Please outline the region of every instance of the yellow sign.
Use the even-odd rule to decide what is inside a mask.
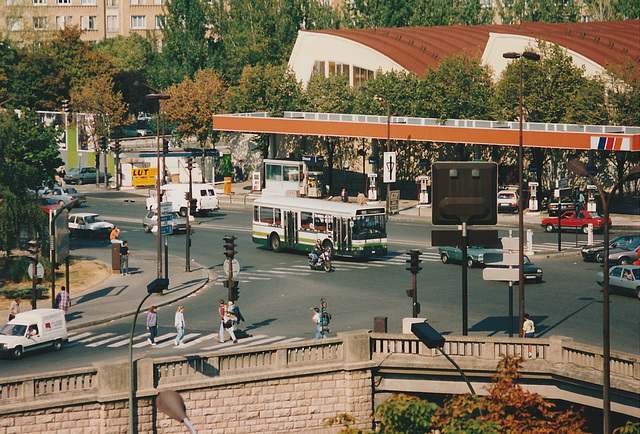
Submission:
[[[139,187],[154,186],[156,183],[157,172],[157,168],[132,168],[132,185],[135,187]]]

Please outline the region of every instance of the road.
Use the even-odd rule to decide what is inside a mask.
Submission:
[[[225,207],[223,203],[223,210],[208,217],[200,218],[193,237],[191,258],[221,275],[220,279],[183,301],[187,326],[186,348],[175,348],[173,344],[173,318],[177,305],[160,308],[160,345],[153,347],[147,346],[143,315],[138,321],[134,342],[136,358],[157,355],[193,354],[199,351],[211,351],[233,345],[217,343],[218,320],[217,309],[219,298],[228,298],[223,285],[223,235],[230,234],[237,236],[237,258],[241,265],[239,306],[247,321],[241,327],[249,337],[241,340],[235,347],[314,338],[315,327],[311,320],[313,308],[325,297],[332,317],[332,333],[360,329],[373,329],[374,316],[388,317],[388,332],[401,333],[402,318],[412,316],[411,299],[405,295],[413,280],[406,268],[407,250],[420,248],[423,269],[418,276],[418,299],[422,307],[421,317],[427,317],[431,325],[444,336],[462,334],[461,305],[461,266],[441,263],[436,248],[430,246],[431,225],[426,222],[389,220],[389,253],[387,257],[368,261],[335,260],[332,273],[309,270],[306,254],[290,252],[275,253],[251,243],[251,209],[239,207]],[[559,335],[571,337],[578,342],[602,346],[602,292],[594,280],[600,264],[583,262],[579,256],[544,259],[535,257],[531,259],[545,270],[542,284],[526,284],[526,309],[536,324],[536,335],[540,337]],[[54,366],[71,368],[87,365],[95,361],[127,357],[127,344],[132,318],[75,331],[62,352],[29,356],[19,363],[3,360],[0,364],[6,376],[42,372]],[[508,336],[508,287],[507,283],[483,281],[481,269],[469,269],[469,334],[483,336]],[[136,250],[156,251],[156,236],[143,232],[141,222],[144,211],[144,199],[123,192],[120,197],[103,193],[89,196],[89,203],[79,211],[97,212],[121,229],[121,238],[128,240],[131,251],[131,264],[135,264]],[[611,295],[611,348],[615,350],[638,354],[640,311],[637,298],[621,295]],[[553,248],[558,236],[539,229],[534,229],[534,246]],[[169,237],[169,254],[185,258],[185,236],[177,234]],[[73,256],[96,248],[97,240],[73,239],[71,246]],[[575,235],[564,234],[563,243],[575,246]],[[517,285],[514,289],[514,323],[517,323]],[[508,227],[500,227],[500,236],[508,236]]]

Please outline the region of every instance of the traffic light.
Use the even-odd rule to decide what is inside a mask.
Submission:
[[[189,202],[190,210],[190,214],[193,215],[197,213],[197,199],[190,199]]]
[[[187,168],[190,172],[193,168],[193,159],[190,155],[188,158],[187,156]]]
[[[64,114],[68,113],[68,106],[69,100],[65,100],[67,99],[63,100],[62,101],[62,110]]]
[[[166,155],[169,153],[169,140],[165,138],[163,138],[163,154]]]
[[[225,242],[224,247],[226,248],[224,253],[227,258],[231,261],[234,259],[234,255],[238,253],[233,249],[238,246],[236,245],[234,241],[236,240],[236,237],[231,235],[227,235],[223,238]]]
[[[423,268],[418,265],[423,261],[419,259],[420,254],[422,253],[418,250],[414,249],[409,252],[405,253],[409,255],[410,255],[410,259],[406,260],[406,262],[410,264],[410,267],[406,268],[409,272],[410,270],[412,274],[418,274],[421,269]]]
[[[27,251],[29,252],[28,256],[31,260],[36,261],[37,261],[39,249],[39,242],[36,240],[32,240],[28,241],[28,246]]]
[[[149,284],[147,285],[147,289],[148,293],[162,293],[163,291],[168,289],[169,283],[169,279],[162,278],[158,278],[153,281]]]
[[[119,139],[115,139],[114,147],[113,150],[117,157],[121,152],[121,147]]]
[[[107,150],[107,146],[108,142],[106,136],[101,136],[99,139],[101,149],[103,150],[101,151],[105,151]]]
[[[228,297],[229,301],[237,301],[239,297],[239,294],[238,281],[232,279],[228,279],[223,282],[224,287],[228,288]]]

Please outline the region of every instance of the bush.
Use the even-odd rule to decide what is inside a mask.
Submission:
[[[8,299],[14,299],[18,297],[27,300],[31,300],[32,291],[32,287],[6,287],[0,289],[0,295]],[[37,285],[36,288],[37,295],[37,299],[44,299],[48,298],[49,287]]]
[[[8,276],[11,281],[18,283],[29,279],[28,270],[29,265],[31,261],[28,257],[23,256],[12,258],[8,267]]]

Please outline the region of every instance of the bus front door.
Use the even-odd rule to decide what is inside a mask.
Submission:
[[[342,218],[334,217],[334,248],[340,252],[347,252],[351,250],[351,239],[350,232],[349,223],[348,219]]]
[[[285,238],[284,243],[289,247],[295,248],[298,244],[297,216],[297,213],[292,211],[286,211],[285,214]]]

